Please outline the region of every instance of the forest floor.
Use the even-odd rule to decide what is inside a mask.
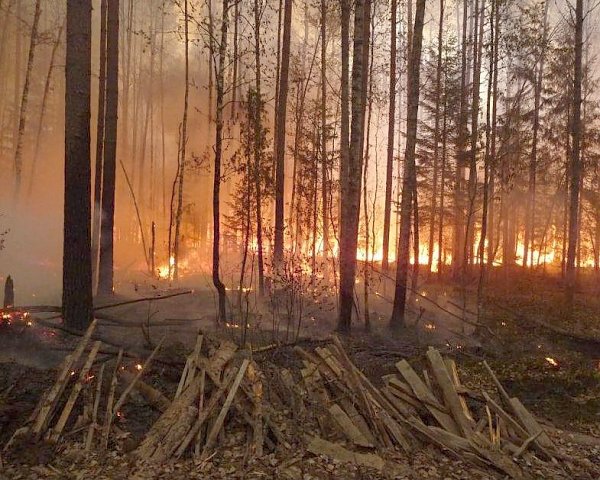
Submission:
[[[486,292],[485,320],[493,333],[481,341],[455,331],[461,326],[448,324],[448,318],[428,310],[417,326],[391,336],[384,326],[386,303],[374,304],[372,332],[363,333],[359,325],[352,336],[341,339],[352,360],[374,384],[381,385],[381,376],[395,372],[395,363],[406,358],[416,370],[425,365],[425,355],[428,345],[434,345],[444,354],[456,360],[462,382],[467,388],[493,390],[493,385],[480,362],[487,360],[510,395],[518,397],[549,429],[549,435],[563,453],[578,459],[568,471],[549,471],[529,466],[530,478],[595,479],[593,472],[600,472],[600,343],[575,340],[541,327],[531,319],[540,318],[564,328],[582,330],[600,339],[594,327],[600,325],[600,297],[589,292],[580,296],[575,313],[566,318],[558,283],[522,281],[500,283]],[[86,452],[77,434],[65,439],[57,446],[44,443],[11,450],[1,454],[0,479],[83,478],[105,479],[136,478],[195,478],[218,479],[232,478],[369,479],[387,478],[426,479],[482,479],[505,478],[494,471],[484,471],[433,447],[425,447],[410,456],[396,452],[388,453],[404,470],[382,472],[313,455],[303,449],[302,438],[293,438],[292,451],[279,450],[250,461],[243,445],[244,431],[229,436],[208,461],[180,460],[141,471],[130,453],[160,414],[135,394],[124,408],[117,427],[125,434],[115,440],[108,452]],[[0,327],[0,445],[4,445],[15,430],[23,424],[33,410],[42,392],[52,385],[55,375],[51,370],[78,341],[65,334],[35,325],[19,329]],[[197,291],[192,298],[177,297],[148,305],[126,306],[110,314],[136,323],[131,326],[101,329],[99,333],[118,343],[125,343],[142,358],[149,353],[143,348],[147,342],[156,343],[163,334],[170,332],[170,342],[148,372],[146,381],[170,398],[176,389],[184,359],[193,342],[193,329],[180,327],[143,329],[141,324],[149,318],[190,318],[191,312],[205,312],[212,308],[212,295]],[[254,359],[266,375],[284,367],[296,372],[302,364],[292,347],[283,345],[254,355]],[[322,312],[324,326],[303,329],[300,345],[309,348],[322,344],[333,326],[330,313]],[[451,290],[449,286],[432,283],[423,289],[430,297],[438,298]],[[216,337],[231,340],[239,338],[239,330],[232,327],[213,331]],[[249,336],[255,346],[270,343],[269,328]],[[210,329],[214,324],[210,315],[194,320],[193,328]],[[585,434],[585,445],[572,439],[565,431]],[[590,465],[590,469],[576,467],[582,463]],[[287,467],[294,464],[294,475]],[[130,359],[131,364],[142,360]]]

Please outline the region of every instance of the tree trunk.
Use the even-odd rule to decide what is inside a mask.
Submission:
[[[96,133],[96,147],[93,206],[92,233],[92,276],[94,288],[97,280],[100,243],[100,229],[102,214],[102,184],[104,161],[105,128],[106,88],[106,58],[107,36],[107,4],[108,0],[101,0],[100,23],[100,37],[99,41],[100,47],[99,58],[98,103]]]
[[[574,82],[573,86],[574,90],[572,106],[573,113],[571,127],[570,185],[569,194],[568,243],[566,269],[566,300],[569,314],[572,310],[576,285],[576,251],[579,228],[580,181],[582,177],[581,150],[582,132],[581,115],[582,93],[582,65],[583,39],[583,25],[584,21],[583,8],[583,0],[577,0],[575,10],[575,39]]]
[[[262,105],[263,105],[261,85],[261,63],[260,50],[261,46],[260,33],[260,22],[259,1],[255,0],[254,5],[255,23],[254,27],[255,31],[255,82],[256,94],[254,118],[255,122],[254,127],[254,178],[256,199],[257,241],[258,277],[259,296],[262,298],[265,292],[263,248],[263,228],[261,178],[263,146],[262,119]]]
[[[38,29],[41,10],[41,0],[36,0],[35,7],[34,17],[31,29],[30,38],[30,43],[24,84],[21,99],[18,125],[15,156],[15,199],[17,202],[20,194],[22,171],[22,161],[23,141],[26,125],[27,110],[35,50],[38,40]],[[21,18],[16,20],[20,22]]]
[[[529,265],[533,266],[533,258],[530,259],[530,250],[533,250],[535,231],[535,217],[536,193],[538,141],[540,126],[540,112],[542,95],[543,79],[545,59],[545,46],[547,41],[548,25],[548,10],[550,1],[546,0],[544,8],[544,19],[542,39],[542,52],[534,67],[534,105],[532,135],[532,146],[529,167],[529,174],[528,191],[526,207],[526,216],[524,238],[524,244],[523,267],[525,268]]]
[[[420,84],[420,66],[423,35],[425,0],[417,0],[414,26],[407,73],[407,129],[404,172],[401,205],[401,219],[400,236],[398,247],[395,294],[392,314],[389,327],[396,331],[405,326],[405,314],[408,272],[410,256],[409,252],[411,219],[413,203],[413,199],[417,194],[415,180],[415,160]],[[417,257],[414,262],[419,262]]]
[[[114,244],[113,240],[114,228],[115,193],[117,135],[119,64],[119,0],[108,0],[107,25],[107,52],[106,75],[106,110],[105,133],[104,164],[102,183],[102,212],[100,241],[98,292],[104,294],[112,294],[114,290]]]
[[[229,0],[223,0],[222,9],[221,37],[219,46],[218,67],[216,78],[216,123],[215,156],[213,191],[213,257],[212,276],[213,282],[218,294],[218,322],[226,323],[226,292],[225,287],[220,278],[219,266],[220,264],[220,201],[221,169],[223,134],[223,125],[224,75],[226,62],[228,18]]]
[[[354,289],[356,273],[356,258],[360,209],[361,177],[363,158],[363,145],[367,79],[368,75],[368,62],[364,60],[369,47],[370,11],[371,4],[370,0],[357,0],[355,4],[354,27],[354,43],[352,77],[352,108],[351,131],[347,164],[341,166],[342,171],[341,178],[344,182],[342,186],[340,228],[340,266],[339,309],[338,330],[342,332],[349,332],[351,328],[351,321],[354,302]]]
[[[277,270],[279,268],[283,259],[284,243],[284,181],[285,165],[286,121],[290,52],[290,46],[292,11],[293,0],[285,0],[284,5],[283,38],[282,43],[281,66],[278,91],[277,106],[277,120],[275,136],[276,147],[275,154],[275,166],[276,170],[275,187],[275,225],[274,248],[274,265]]]
[[[64,323],[67,327],[82,330],[91,322],[92,312],[91,239],[91,185],[90,138],[91,21],[91,0],[72,0],[67,3],[67,34],[65,84],[65,171],[63,266],[63,283],[62,306]]]
[[[28,197],[30,197],[33,189],[36,173],[37,160],[39,157],[39,151],[41,144],[42,135],[44,124],[44,120],[51,88],[52,75],[56,65],[56,57],[61,41],[65,25],[63,21],[58,31],[52,48],[48,70],[46,77],[42,99],[40,114],[38,121],[33,160],[32,161],[31,172],[29,180],[28,193]],[[0,62],[2,57],[0,53]]]
[[[321,0],[321,101],[320,105],[321,127],[321,174],[322,220],[322,246],[323,258],[326,260],[328,256],[329,247],[329,222],[328,189],[328,166],[327,143],[327,86],[326,69],[327,39],[326,34],[327,12],[327,7],[326,0]]]
[[[397,46],[396,30],[397,16],[397,0],[391,0],[390,42],[391,47],[390,56],[389,93],[388,126],[388,132],[385,197],[384,202],[383,248],[382,269],[386,273],[389,269],[389,253],[390,233],[393,179],[394,148],[396,97],[396,68]]]
[[[189,27],[188,0],[184,1],[184,14],[185,72],[184,102],[183,115],[181,126],[181,131],[178,172],[179,176],[177,188],[178,188],[178,196],[176,213],[175,218],[175,229],[173,241],[173,277],[176,282],[179,277],[180,232],[183,209],[183,197],[186,162],[187,130],[188,116],[189,94],[190,81],[189,80]]]

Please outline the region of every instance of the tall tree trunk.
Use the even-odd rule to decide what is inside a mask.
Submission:
[[[34,16],[30,34],[30,43],[24,84],[21,99],[17,135],[14,163],[15,161],[15,200],[19,199],[22,177],[22,162],[23,141],[25,132],[27,116],[27,110],[35,50],[38,40],[38,29],[41,12],[41,0],[36,0]],[[20,22],[21,18],[16,20]]]
[[[576,285],[576,250],[579,227],[580,180],[582,176],[581,152],[582,134],[581,110],[582,98],[582,64],[584,15],[583,10],[583,0],[576,0],[575,15],[575,37],[574,41],[575,49],[573,92],[571,131],[571,140],[570,173],[568,233],[568,243],[566,269],[566,298],[569,314],[572,309]]]
[[[213,282],[218,294],[218,317],[217,321],[224,323],[226,320],[226,292],[225,287],[220,278],[219,266],[220,262],[220,197],[221,175],[221,166],[223,143],[224,74],[226,61],[229,0],[223,0],[222,8],[221,36],[219,45],[218,66],[216,78],[216,123],[215,156],[213,191],[213,256],[212,276]]]
[[[173,241],[173,278],[177,281],[179,277],[180,243],[181,237],[180,233],[183,210],[183,198],[186,164],[187,129],[189,100],[189,89],[190,85],[189,74],[189,16],[188,11],[189,7],[188,0],[184,0],[184,28],[185,72],[184,103],[180,142],[178,171],[179,175],[177,187],[177,206],[175,218],[175,229]]]
[[[416,184],[414,183],[416,166],[415,161],[420,84],[420,66],[423,36],[425,0],[417,0],[416,4],[415,21],[412,36],[413,42],[411,46],[407,74],[407,129],[404,172],[401,205],[401,219],[400,236],[398,247],[395,294],[392,315],[390,319],[390,328],[397,330],[405,326],[405,314],[408,272],[410,256],[409,250],[411,221],[413,202],[413,197],[417,195]],[[417,257],[414,262],[419,262]]]
[[[341,200],[345,195],[345,189],[347,185],[348,168],[349,162],[349,134],[350,130],[349,91],[349,84],[350,28],[351,5],[350,0],[340,0],[341,18],[341,74],[340,95],[341,107],[340,130],[340,168],[339,172],[340,192],[340,207],[338,213],[338,219],[341,219],[342,215],[341,204]],[[338,220],[338,225],[341,227],[341,222]]]
[[[114,231],[115,189],[116,165],[117,135],[119,64],[119,0],[108,0],[107,25],[106,90],[106,110],[105,133],[104,164],[102,180],[102,212],[100,242],[98,292],[104,294],[112,294],[114,290],[114,244],[113,239]]]
[[[275,154],[275,166],[276,170],[275,187],[275,225],[274,248],[274,265],[277,270],[279,268],[283,259],[284,243],[284,181],[285,165],[286,121],[289,69],[292,10],[293,3],[292,0],[285,0],[284,5],[283,38],[282,42],[281,65],[278,92],[277,105],[277,120],[275,136],[276,147]]]
[[[51,88],[52,75],[56,65],[56,58],[65,26],[65,22],[63,22],[58,30],[52,49],[48,70],[45,81],[39,118],[37,128],[35,144],[28,189],[28,197],[30,197],[33,190],[35,180],[37,161],[39,157],[39,152],[41,144],[42,135],[44,124],[44,120]],[[0,62],[2,57],[0,54]]]
[[[341,166],[342,192],[341,200],[340,235],[340,273],[338,330],[342,332],[349,332],[351,328],[351,321],[354,302],[354,289],[356,273],[356,258],[360,209],[361,177],[363,158],[363,146],[368,70],[368,63],[365,58],[369,48],[370,12],[371,0],[357,0],[355,4],[354,25],[354,42],[352,76],[352,102],[351,107],[352,113],[348,163]]]
[[[259,0],[254,0],[255,26],[255,83],[256,93],[254,119],[254,179],[256,200],[257,242],[258,278],[259,296],[263,298],[265,291],[264,273],[263,244],[262,192],[261,185],[261,178],[263,146],[262,105],[263,106],[261,80],[261,60],[260,51],[261,47],[260,30],[260,21]]]
[[[461,54],[460,106],[457,137],[457,144],[454,195],[454,223],[452,260],[454,277],[458,277],[464,260],[463,256],[465,237],[464,239],[465,216],[463,197],[464,169],[466,162],[467,122],[467,48],[468,0],[464,0],[463,5]]]
[[[96,132],[96,147],[93,206],[92,231],[92,275],[94,287],[97,280],[100,243],[100,229],[102,214],[102,189],[104,158],[105,128],[106,88],[106,59],[107,37],[107,4],[108,0],[101,0],[100,21],[100,37],[99,42],[100,46],[99,59],[98,92],[98,102]]]
[[[437,211],[438,169],[439,171],[439,154],[441,111],[442,94],[441,90],[442,70],[443,42],[443,29],[445,10],[444,0],[440,0],[439,13],[437,62],[435,86],[436,95],[434,121],[433,183],[432,188],[432,199],[429,237],[428,246],[428,271],[432,272],[434,249],[434,239]]]
[[[397,48],[396,26],[397,22],[397,0],[391,0],[390,42],[391,47],[390,56],[389,93],[388,126],[388,132],[385,197],[384,202],[383,248],[382,269],[386,273],[389,269],[389,253],[390,233],[393,179],[394,149],[394,144],[396,112],[396,70]]]
[[[542,39],[542,52],[533,69],[534,73],[534,105],[532,135],[532,145],[530,157],[528,191],[526,207],[526,216],[524,238],[524,244],[523,267],[525,268],[529,265],[533,266],[534,259],[530,257],[530,250],[533,250],[535,231],[536,184],[537,178],[537,169],[538,141],[540,126],[540,114],[546,47],[548,27],[548,10],[550,1],[546,0],[544,7],[544,17]]]
[[[320,105],[321,127],[321,179],[322,215],[322,244],[323,258],[327,259],[330,246],[329,243],[329,228],[328,183],[328,165],[327,142],[327,86],[326,69],[327,39],[326,34],[327,12],[327,7],[326,0],[321,0],[321,101]]]
[[[90,149],[91,31],[91,0],[72,0],[67,3],[67,28],[65,102],[65,177],[62,308],[65,325],[71,328],[83,329],[90,323],[92,315],[91,236],[91,172]]]

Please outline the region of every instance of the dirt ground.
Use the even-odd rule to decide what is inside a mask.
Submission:
[[[412,318],[418,325],[392,336],[385,327],[386,303],[383,295],[371,303],[372,330],[365,334],[358,325],[353,336],[343,339],[344,345],[356,365],[376,384],[381,382],[381,376],[393,372],[395,363],[405,358],[418,369],[428,345],[436,345],[440,352],[456,359],[462,381],[467,388],[493,390],[493,385],[483,369],[482,360],[488,361],[511,396],[518,396],[528,408],[551,428],[551,437],[565,453],[579,459],[561,473],[530,468],[533,478],[593,478],[587,469],[577,467],[581,462],[600,468],[600,343],[576,341],[553,333],[527,320],[536,314],[552,322],[562,322],[559,291],[545,285],[546,294],[540,295],[515,285],[510,297],[500,288],[489,291],[485,319],[494,334],[482,340],[463,334],[462,326],[451,315],[438,313],[431,307]],[[291,449],[272,452],[260,459],[248,461],[241,438],[234,432],[209,461],[199,463],[190,458],[159,467],[141,466],[128,454],[160,414],[146,405],[140,395],[134,395],[124,409],[117,426],[124,433],[107,452],[84,452],[80,438],[74,436],[55,446],[45,444],[25,446],[3,453],[0,479],[78,478],[116,479],[121,478],[238,478],[365,479],[388,478],[474,479],[503,478],[494,472],[482,471],[432,447],[426,447],[409,457],[396,453],[389,453],[397,465],[407,465],[407,471],[388,471],[383,474],[303,452],[301,433],[290,430]],[[110,310],[110,315],[128,325],[104,323],[98,332],[108,340],[125,345],[133,355],[125,360],[131,368],[148,355],[148,347],[167,334],[168,341],[145,380],[170,397],[176,388],[186,354],[190,351],[196,329],[211,330],[219,337],[237,341],[241,333],[235,325],[223,326],[215,332],[212,312],[213,295],[207,291],[196,291],[192,294],[166,300],[141,303]],[[76,339],[64,333],[40,326],[34,322],[33,326],[16,329],[5,327],[0,330],[0,445],[4,445],[33,410],[42,392],[53,384],[53,369],[76,343]],[[302,327],[300,344],[310,348],[324,341],[333,327],[333,313],[321,310]],[[301,363],[291,346],[280,346],[254,356],[267,377],[272,370],[283,367],[294,369]],[[599,324],[600,301],[580,301],[573,323],[589,329]],[[273,331],[266,317],[254,323],[248,337],[254,348],[272,343]],[[452,297],[447,286],[432,283],[423,288],[423,293],[434,298]],[[562,430],[580,432],[598,440],[585,446],[572,441]],[[114,357],[114,351],[99,356],[99,362]],[[152,324],[172,321],[173,326],[147,327]]]

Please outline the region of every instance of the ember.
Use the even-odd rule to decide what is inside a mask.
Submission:
[[[551,357],[545,357],[546,362],[552,366],[555,367],[559,367],[559,363],[554,359]]]

